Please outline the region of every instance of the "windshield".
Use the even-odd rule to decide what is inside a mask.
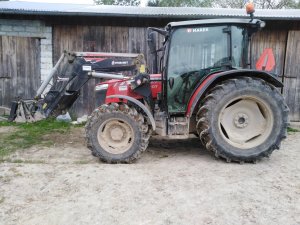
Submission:
[[[243,67],[243,62],[242,58],[244,39],[244,29],[236,26],[231,26],[232,44],[232,59],[230,62],[230,54],[229,47],[230,43],[229,26],[216,26],[214,27],[207,27],[181,28],[174,31],[172,38],[169,55],[168,70],[168,76],[175,76],[178,74],[195,70],[199,70],[210,67],[216,67],[231,63],[232,67]]]
[[[237,26],[227,26],[216,26],[184,28],[177,28],[172,34],[169,49],[169,56],[167,70],[167,74],[169,81],[168,90],[169,112],[183,112],[186,108],[187,102],[193,91],[201,79],[207,74],[222,70],[225,68],[243,68],[246,64],[243,55],[247,55],[247,29]]]

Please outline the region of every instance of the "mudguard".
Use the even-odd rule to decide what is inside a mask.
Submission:
[[[186,116],[190,117],[193,113],[195,108],[197,105],[199,101],[207,92],[210,89],[216,84],[227,79],[228,79],[241,76],[246,76],[260,78],[273,85],[276,87],[281,88],[283,87],[283,84],[273,75],[264,71],[241,69],[243,70],[233,70],[212,74],[208,75],[204,80],[198,87],[194,92],[189,100],[188,107],[187,106]]]
[[[126,100],[131,102],[138,106],[139,107],[145,112],[149,119],[150,120],[153,131],[155,131],[156,127],[154,118],[152,114],[148,108],[146,106],[136,99],[128,96],[122,95],[112,95],[105,97],[107,98],[111,98],[126,99]]]

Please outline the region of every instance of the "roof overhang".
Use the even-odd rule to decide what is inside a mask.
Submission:
[[[0,1],[0,14],[20,15],[49,16],[87,16],[110,17],[160,18],[179,19],[197,19],[220,18],[249,18],[244,9],[214,8],[184,7],[145,7],[123,6],[93,5],[71,4],[36,2],[10,1]],[[256,9],[255,17],[265,20],[300,20],[300,9],[292,9],[268,10]]]

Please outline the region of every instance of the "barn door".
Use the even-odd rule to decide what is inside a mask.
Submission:
[[[288,38],[286,54],[285,68],[284,75],[284,89],[283,93],[287,103],[290,109],[290,121],[300,121],[300,62],[300,31],[289,31]]]
[[[0,105],[10,107],[10,103],[15,97],[19,96],[23,98],[33,98],[41,82],[40,73],[40,39],[35,38],[23,37],[4,36],[0,36]]]

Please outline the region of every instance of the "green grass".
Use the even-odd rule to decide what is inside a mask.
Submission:
[[[20,164],[18,163],[29,164],[43,164],[47,163],[43,160],[30,160],[14,159],[9,159],[9,158],[4,161],[6,162],[13,163]]]
[[[15,123],[13,123],[6,121],[0,121],[0,127],[9,126],[15,126]]]
[[[290,133],[300,132],[299,130],[294,128],[288,127],[287,131]]]
[[[24,149],[29,148],[35,145],[44,146],[49,146],[53,144],[53,140],[47,140],[44,136],[48,134],[59,133],[63,134],[69,132],[72,125],[70,123],[62,122],[57,121],[53,119],[49,119],[31,123],[24,123],[20,124],[5,122],[0,122],[0,127],[14,126],[15,130],[7,134],[1,134],[0,139],[0,161],[4,161],[4,157],[14,152],[18,149]]]

